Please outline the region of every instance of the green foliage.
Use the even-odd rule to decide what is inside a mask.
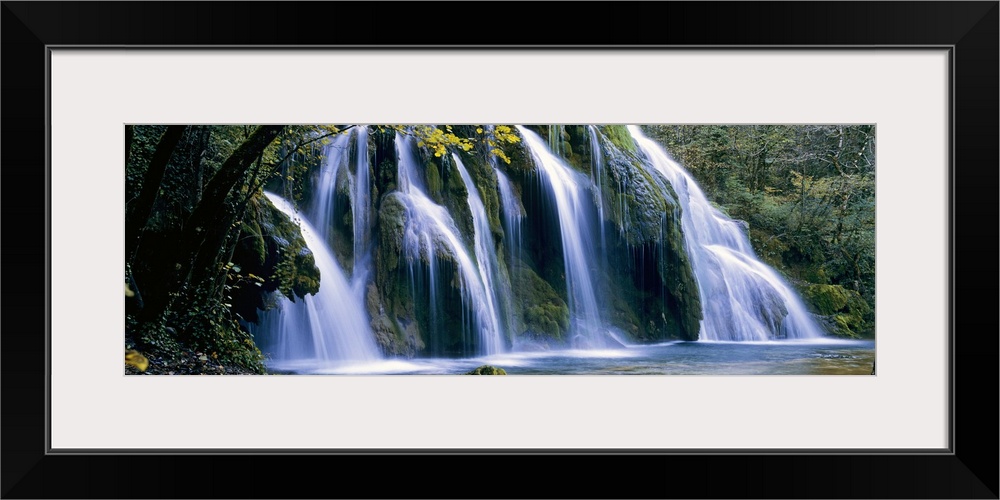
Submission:
[[[251,217],[241,223],[241,241],[248,241],[247,247],[250,247],[253,258],[253,263],[262,266],[265,264],[267,256],[267,246],[264,239],[264,235],[257,218]]]
[[[219,361],[259,373],[264,373],[263,361],[264,356],[256,345],[250,333],[241,327],[231,312],[229,304],[214,301],[209,303],[192,305],[175,320],[186,325],[184,333],[186,345],[196,350],[215,353]]]
[[[134,126],[132,140],[129,146],[129,160],[126,166],[126,190],[125,194],[126,204],[137,197],[142,186],[143,176],[145,175],[147,166],[154,153],[157,143],[167,126]]]
[[[261,128],[257,126],[187,126],[171,153],[161,176],[149,176],[159,183],[147,220],[130,221],[142,232],[136,252],[126,264],[145,300],[145,307],[130,312],[126,319],[126,338],[161,360],[171,358],[183,349],[196,349],[212,354],[217,361],[259,373],[263,370],[260,354],[242,322],[248,312],[264,306],[263,296],[277,288],[292,298],[317,291],[320,277],[297,226],[260,196],[261,187],[269,180],[282,175],[290,198],[298,199],[296,185],[318,162],[323,141],[338,130],[332,126],[298,126]],[[131,136],[126,165],[126,204],[135,199],[146,181],[146,170],[165,127],[138,125],[130,127]]]

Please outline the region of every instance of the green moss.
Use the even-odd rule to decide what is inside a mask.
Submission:
[[[376,187],[379,192],[387,193],[396,189],[396,183],[397,169],[395,164],[390,161],[386,160],[380,163],[378,168],[379,176],[379,182]]]
[[[838,285],[810,285],[803,290],[803,294],[808,303],[812,305],[816,312],[822,315],[831,315],[845,308],[849,300],[848,290]]]
[[[504,169],[508,174],[517,177],[522,177],[535,171],[536,167],[533,160],[530,152],[523,139],[515,144],[509,144],[504,146],[504,150],[511,161],[509,165],[501,161],[500,164],[505,165]]]
[[[489,365],[483,365],[465,374],[468,375],[507,375],[507,372],[502,368],[496,367]]]
[[[602,126],[597,129],[605,159],[604,178],[600,181],[605,208],[605,220],[619,229],[611,234],[614,241],[620,241],[616,259],[633,262],[633,267],[616,265],[609,281],[617,295],[612,301],[612,307],[619,326],[638,339],[678,338],[690,340],[697,339],[701,317],[700,293],[687,252],[681,225],[682,210],[673,187],[661,176],[651,171],[638,154],[634,141],[625,126]],[[649,272],[657,272],[656,279],[650,280]],[[649,255],[657,255],[655,262],[649,260]],[[622,297],[628,297],[628,303],[622,303]]]
[[[485,158],[479,155],[469,154],[463,154],[462,160],[476,188],[485,209],[489,222],[490,227],[496,245],[501,245],[503,237],[503,230],[500,218],[500,199],[497,176],[493,168]]]
[[[546,303],[542,304],[530,306],[524,311],[524,317],[525,325],[534,333],[543,334],[558,339],[562,337],[562,333],[568,331],[568,319],[565,308],[556,303]]]
[[[871,308],[858,292],[837,285],[815,284],[800,284],[799,288],[803,298],[812,311],[824,317],[825,322],[828,332],[834,335],[855,338],[870,335],[874,327],[874,316]]]
[[[335,180],[335,187],[333,197],[333,212],[339,216],[330,220],[330,227],[325,229],[331,236],[327,241],[343,270],[347,273],[353,272],[354,255],[354,223],[351,182],[347,169],[340,169]]]
[[[441,193],[443,186],[442,179],[437,166],[432,162],[428,162],[425,167],[425,171],[426,175],[429,194],[433,199],[439,203],[441,202]]]
[[[471,245],[473,241],[474,225],[470,207],[468,201],[468,192],[457,168],[453,163],[450,155],[435,157],[428,150],[421,148],[419,152],[422,160],[429,171],[431,164],[440,171],[442,187],[440,189],[441,195],[436,201],[447,209],[467,244]]]
[[[688,340],[697,340],[700,329],[700,322],[703,318],[700,291],[686,248],[681,228],[680,207],[673,207],[673,211],[663,218],[663,236],[658,245],[661,247],[661,257],[658,261],[658,269],[666,296],[668,313],[675,319],[675,336]]]
[[[294,301],[296,296],[303,297],[307,294],[315,294],[319,290],[321,278],[319,269],[315,266],[315,259],[302,236],[299,226],[283,213],[276,208],[265,198],[261,198],[259,202],[261,213],[261,224],[262,234],[266,234],[274,245],[278,258],[271,279],[285,296]]]
[[[619,150],[634,154],[638,151],[634,140],[625,125],[606,125],[604,126],[598,126],[598,130]]]
[[[527,335],[531,337],[543,337],[558,340],[563,339],[569,328],[569,310],[567,304],[551,286],[531,269],[524,265],[517,265],[515,269],[512,281],[517,310],[521,312],[522,326],[523,330],[517,333]]]
[[[404,235],[406,224],[407,209],[403,201],[397,195],[389,194],[382,201],[378,215],[378,227],[377,231],[378,241],[376,259],[377,272],[376,280],[380,288],[384,289],[390,286],[394,278],[394,274],[397,270],[402,252]]]
[[[408,357],[413,357],[425,347],[419,335],[413,335],[415,329],[405,329],[389,315],[391,308],[384,307],[384,301],[381,291],[375,283],[369,283],[365,294],[365,306],[371,319],[370,323],[376,342],[382,351],[388,355]]]
[[[661,221],[665,214],[679,212],[679,206],[676,201],[676,195],[671,186],[661,178],[652,176],[642,165],[642,160],[632,152],[623,150],[604,135],[605,167],[601,187],[606,206],[605,217],[619,228],[619,232],[625,234],[629,244],[635,246],[660,239]]]

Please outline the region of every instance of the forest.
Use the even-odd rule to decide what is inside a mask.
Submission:
[[[713,369],[739,372],[749,351],[731,349],[728,344],[819,339],[866,342],[784,350],[788,367],[796,356],[872,367],[875,317],[875,127],[870,125],[458,125],[126,125],[125,130],[125,373],[168,374],[316,373],[351,364],[410,359],[413,373],[517,372],[518,362],[544,373],[669,373],[701,355],[706,341],[727,342]],[[583,361],[602,351],[638,346],[653,346],[625,368]],[[496,356],[556,352],[591,353],[528,363]],[[842,373],[824,363],[814,373]]]

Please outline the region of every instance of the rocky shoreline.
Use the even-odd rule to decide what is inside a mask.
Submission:
[[[125,363],[125,375],[258,375],[258,373],[243,367],[230,364],[222,363],[208,354],[194,350],[186,349],[181,349],[167,357],[162,355],[141,353],[148,363],[144,371],[129,363]]]

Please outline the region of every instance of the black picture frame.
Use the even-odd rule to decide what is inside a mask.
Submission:
[[[998,498],[997,285],[998,136],[999,2],[729,2],[560,3],[553,6],[565,15],[561,32],[547,16],[524,15],[516,3],[449,3],[189,2],[4,2],[2,9],[2,134],[4,261],[2,364],[2,497],[143,498],[465,497],[912,498]],[[947,453],[645,453],[501,452],[306,454],[211,453],[58,455],[47,453],[47,326],[48,322],[47,67],[49,47],[163,46],[260,47],[338,46],[343,42],[375,46],[411,46],[415,40],[424,46],[570,46],[612,50],[617,47],[782,47],[808,49],[827,47],[950,47],[952,81],[951,250],[951,446]],[[387,479],[374,483],[361,480],[369,470]],[[330,470],[330,476],[310,477],[310,470]],[[142,418],[123,409],[121,418]]]

